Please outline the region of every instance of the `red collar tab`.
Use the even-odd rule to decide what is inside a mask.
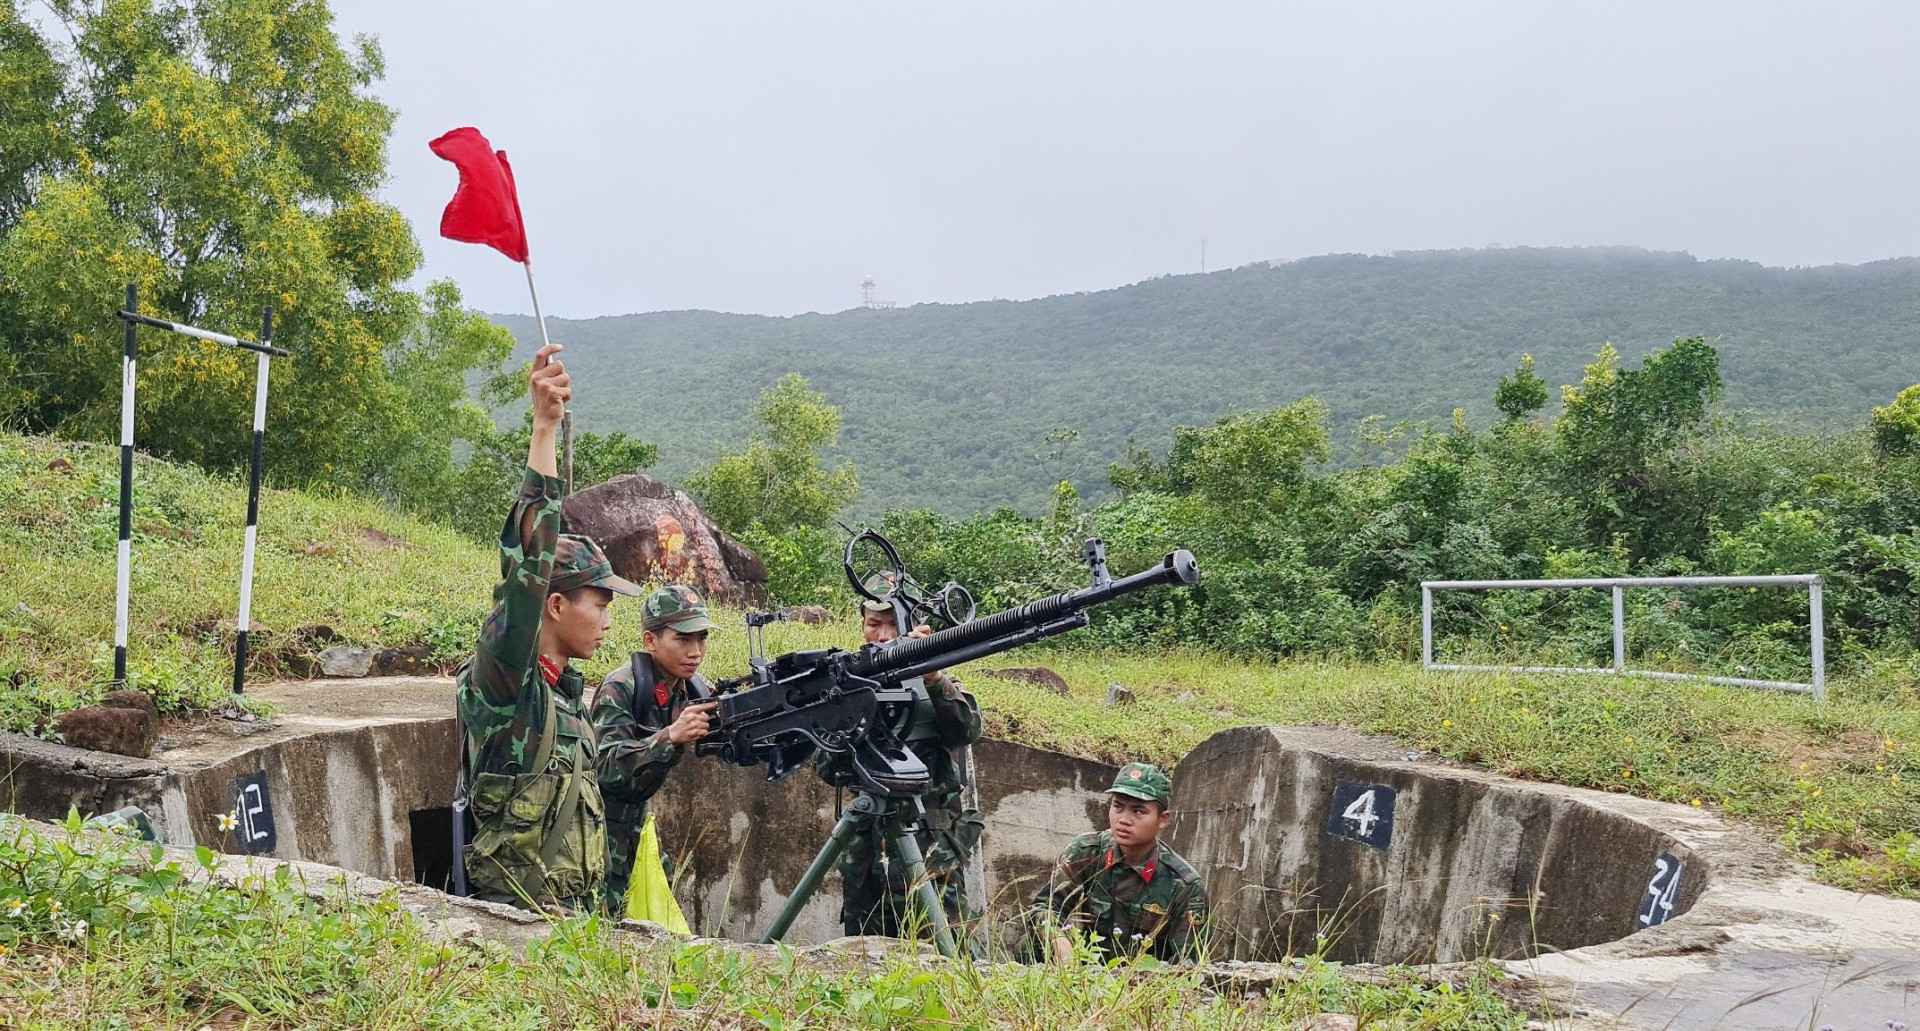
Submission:
[[[1144,883],[1150,884],[1154,878],[1157,870],[1157,857],[1148,860],[1144,867],[1139,868],[1138,872]],[[1117,845],[1108,849],[1106,856],[1105,869],[1110,870],[1121,858]]]
[[[658,706],[663,707],[668,706],[670,699],[670,690],[667,681],[658,681],[655,686],[654,695]]]
[[[539,655],[538,660],[539,667],[543,678],[549,687],[556,687],[561,679],[562,668],[544,655]]]

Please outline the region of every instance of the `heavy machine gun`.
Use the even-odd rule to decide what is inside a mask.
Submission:
[[[711,731],[695,751],[737,766],[767,764],[769,781],[786,777],[819,755],[818,771],[828,783],[857,792],[831,835],[765,935],[766,942],[778,941],[861,825],[877,825],[907,868],[942,954],[955,956],[955,947],[913,831],[924,812],[920,794],[932,784],[931,771],[903,741],[898,728],[916,700],[917,677],[1086,627],[1090,607],[1162,585],[1192,586],[1199,578],[1193,554],[1178,549],[1149,569],[1116,580],[1108,572],[1104,544],[1095,538],[1085,544],[1092,584],[974,619],[973,599],[956,583],[930,593],[907,576],[890,542],[868,530],[850,541],[844,565],[851,585],[865,598],[892,604],[902,633],[921,622],[946,624],[931,634],[848,651],[836,648],[792,652],[769,659],[759,652],[759,634],[777,614],[751,613],[748,638],[756,645],[747,676],[722,683]],[[876,557],[885,568],[863,572],[861,556]]]
[[[755,657],[749,675],[720,685],[737,689],[722,694],[713,715],[714,729],[695,749],[736,766],[767,764],[769,781],[786,777],[823,751],[827,756],[823,776],[834,785],[884,794],[914,793],[928,786],[930,773],[892,731],[887,708],[912,703],[913,695],[901,686],[914,678],[1085,627],[1089,608],[1120,597],[1164,585],[1193,585],[1199,577],[1196,562],[1189,551],[1177,550],[1149,569],[1116,580],[1108,574],[1103,544],[1095,538],[1085,545],[1092,581],[1088,588],[1065,592],[982,617],[957,622],[926,636],[847,651],[835,648],[793,652],[770,659]],[[849,562],[849,578],[863,595],[872,596]],[[898,583],[912,583],[901,573]]]

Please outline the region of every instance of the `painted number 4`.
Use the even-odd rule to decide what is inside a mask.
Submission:
[[[1376,789],[1369,789],[1348,804],[1342,814],[1343,819],[1351,823],[1356,836],[1362,838],[1370,838],[1379,819],[1375,811]]]
[[[1394,818],[1396,791],[1390,786],[1338,780],[1329,809],[1325,829],[1328,834],[1360,843],[1369,848],[1384,851],[1390,846]]]
[[[1643,927],[1659,926],[1671,919],[1683,872],[1683,863],[1671,854],[1663,852],[1656,859],[1653,874],[1648,884],[1639,916],[1639,924]]]

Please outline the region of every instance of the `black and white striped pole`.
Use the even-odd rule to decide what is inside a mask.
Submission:
[[[271,353],[264,349],[257,352],[255,404],[252,432],[247,515],[237,628],[233,693],[244,694],[244,678],[247,664],[253,582],[257,541],[258,508],[263,466],[263,449]],[[263,348],[270,348],[273,312],[270,306],[264,310],[260,342]]]
[[[127,649],[129,624],[131,503],[132,497],[134,413],[136,377],[137,323],[129,319],[125,325],[122,377],[121,445],[121,471],[115,617],[115,687],[124,687],[127,679]],[[126,312],[137,310],[137,285],[129,284],[126,289]]]
[[[270,359],[290,353],[271,345],[272,308],[264,309],[261,341],[257,342],[138,314],[136,286],[127,287],[127,306],[117,314],[126,324],[125,356],[123,365],[122,468],[118,584],[116,606],[115,683],[125,684],[130,578],[130,528],[132,491],[134,376],[138,325],[144,325],[255,353],[257,360],[248,503],[236,643],[236,657],[233,691],[242,694],[247,661],[253,576],[257,541],[258,502],[262,478],[264,433]]]

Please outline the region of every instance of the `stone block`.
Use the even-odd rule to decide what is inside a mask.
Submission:
[[[336,645],[325,649],[318,656],[321,676],[338,677],[355,678],[368,676],[376,653],[375,649],[359,646]]]
[[[54,725],[66,744],[78,748],[143,758],[150,757],[158,738],[158,719],[152,712],[138,707],[125,707],[101,704],[73,710],[57,718]],[[115,692],[119,694],[138,694],[138,692]]]
[[[414,643],[395,648],[382,649],[374,656],[370,666],[371,674],[377,676],[408,675],[419,675],[431,670],[432,649],[424,643]]]

